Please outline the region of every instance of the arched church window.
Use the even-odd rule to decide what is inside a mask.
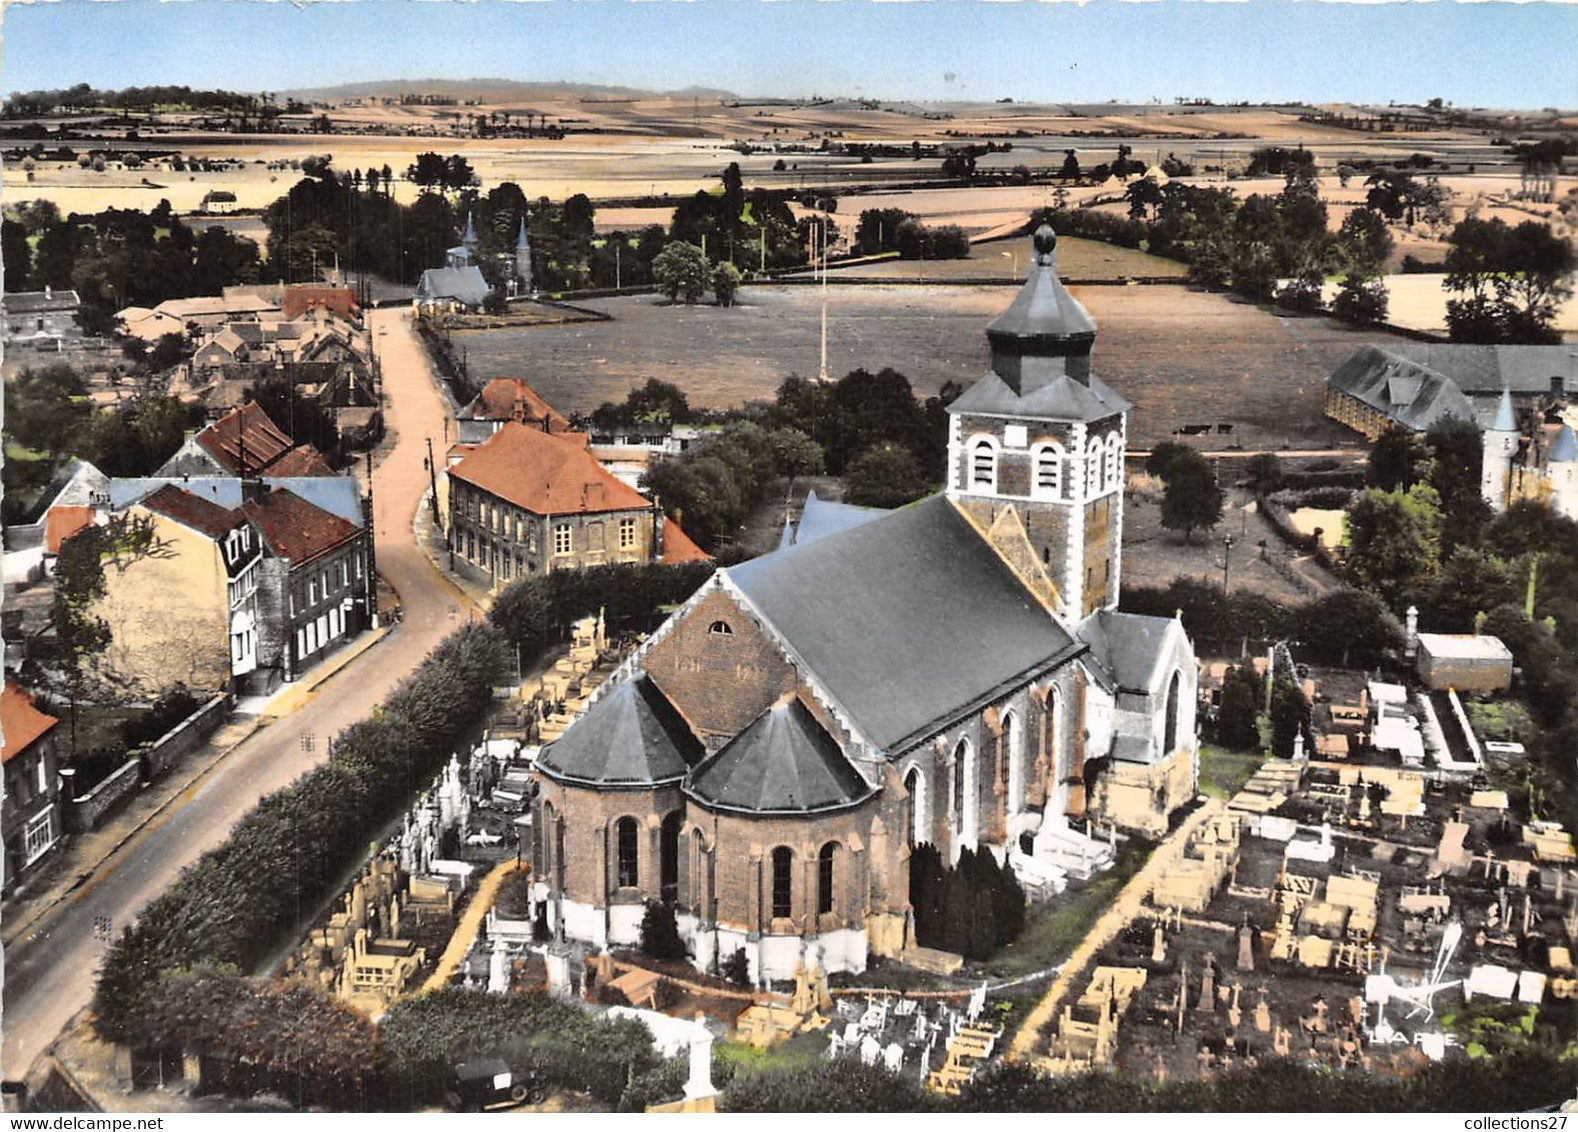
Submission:
[[[961,739],[954,749],[952,763],[952,797],[951,818],[956,827],[962,828],[966,794],[966,774],[970,745],[968,739]]]
[[[733,635],[732,627],[725,620],[716,620],[711,625],[708,632],[713,635],[728,636]]]
[[[1121,486],[1122,480],[1121,440],[1118,433],[1114,432],[1108,436],[1106,451],[1106,483],[1109,488],[1117,488]]]
[[[818,856],[818,882],[817,911],[819,915],[834,912],[835,854],[838,847],[836,842],[828,842],[822,846]]]
[[[1062,452],[1057,446],[1048,444],[1037,448],[1034,459],[1034,494],[1045,497],[1058,498],[1061,494]]]
[[[1087,495],[1092,497],[1101,494],[1106,488],[1104,454],[1102,443],[1099,439],[1092,439],[1087,448],[1086,462]]]
[[[907,824],[911,846],[929,841],[925,823],[923,790],[924,785],[919,768],[912,768],[904,778],[904,786],[908,796],[908,819]]]
[[[996,453],[991,440],[983,437],[974,441],[971,448],[971,466],[970,481],[972,486],[980,486],[994,491],[996,478]]]
[[[787,847],[780,846],[773,850],[771,858],[771,911],[773,919],[786,919],[792,917],[792,887],[793,851]]]
[[[1175,671],[1170,681],[1166,704],[1164,733],[1163,756],[1171,754],[1177,743],[1180,688],[1180,673]]]
[[[634,817],[623,817],[618,820],[615,827],[616,837],[617,885],[621,887],[635,887],[639,886],[638,850],[639,827]]]

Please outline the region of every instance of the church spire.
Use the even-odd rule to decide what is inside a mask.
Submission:
[[[1024,396],[1065,374],[1085,386],[1090,382],[1090,359],[1097,328],[1091,316],[1067,290],[1057,276],[1055,249],[1058,236],[1049,224],[1043,224],[1034,232],[1032,265],[1026,282],[1008,309],[986,330],[992,348],[992,369],[1017,395]]]
[[[469,250],[473,248],[478,241],[473,219],[473,214],[468,210],[466,226],[462,240],[462,244]]]

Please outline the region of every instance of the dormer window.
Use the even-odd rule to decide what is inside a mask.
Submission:
[[[709,629],[709,634],[721,636],[733,636],[733,631],[729,623],[723,620],[717,620],[712,623]]]

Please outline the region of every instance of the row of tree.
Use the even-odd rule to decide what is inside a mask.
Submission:
[[[225,286],[258,281],[264,274],[256,243],[215,226],[196,232],[174,215],[168,201],[162,200],[152,212],[111,208],[96,214],[72,214],[63,218],[53,203],[41,200],[11,212],[0,224],[0,240],[7,290],[75,289],[81,301],[79,322],[87,333],[106,336],[114,332],[114,313],[127,305],[155,306],[167,299],[216,294]]]
[[[970,242],[967,234],[962,228],[952,225],[929,227],[913,214],[899,208],[865,209],[860,216],[855,235],[854,251],[860,255],[873,255],[897,251],[900,258],[910,260],[925,259],[930,260],[968,258],[970,250]]]
[[[972,960],[985,960],[1000,947],[1018,937],[1025,923],[1025,895],[1006,858],[1000,866],[990,851],[964,848],[955,864],[947,867],[935,845],[925,843],[915,846],[910,858],[910,901],[914,911],[916,939],[920,945],[950,951]]]

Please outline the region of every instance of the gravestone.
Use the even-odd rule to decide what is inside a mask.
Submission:
[[[1254,968],[1254,931],[1246,921],[1240,928],[1238,932],[1238,942],[1237,971],[1242,972],[1252,972]]]
[[[1271,1033],[1271,1018],[1264,988],[1258,992],[1258,999],[1254,1011],[1253,1025],[1257,1033]]]
[[[697,1013],[696,1028],[689,1045],[689,1075],[684,1088],[685,1100],[695,1100],[716,1095],[718,1091],[714,1087],[710,1076],[713,1035],[704,1027],[702,1014]]]

